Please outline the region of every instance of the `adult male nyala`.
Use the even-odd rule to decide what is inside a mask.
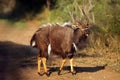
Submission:
[[[76,21],[76,23],[74,25],[70,23],[66,23],[62,25],[58,24],[48,24],[41,26],[42,27],[38,29],[34,34],[30,42],[31,46],[33,46],[34,41],[35,43],[34,47],[38,48],[39,49],[38,62],[38,72],[40,75],[40,69],[41,61],[42,61],[44,69],[45,74],[48,76],[50,76],[50,73],[47,68],[46,63],[46,59],[50,58],[49,57],[49,55],[52,51],[53,54],[59,55],[63,58],[62,63],[59,69],[58,74],[59,76],[61,72],[64,65],[66,61],[67,56],[70,60],[70,72],[74,75],[76,72],[73,67],[73,57],[76,51],[79,50],[79,45],[81,45],[81,41],[85,41],[90,33],[89,28],[89,21],[87,20],[87,23],[86,24],[81,22],[82,21]],[[87,19],[88,19],[89,18],[85,18]]]

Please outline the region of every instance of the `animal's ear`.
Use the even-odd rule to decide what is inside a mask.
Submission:
[[[73,30],[74,29],[78,29],[78,28],[82,29],[82,25],[84,24],[81,24],[78,22],[72,25]]]
[[[86,24],[82,23],[81,21],[77,21],[76,26],[77,24],[76,28],[78,28],[82,30],[83,29],[86,27]]]

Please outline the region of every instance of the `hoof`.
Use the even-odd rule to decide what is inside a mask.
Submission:
[[[40,72],[37,73],[40,74]]]
[[[72,73],[72,75],[76,75],[76,71],[70,72]]]
[[[49,77],[51,73],[52,72],[45,72],[45,74]]]
[[[38,73],[38,74],[38,75],[42,76],[44,75],[39,72]]]
[[[58,72],[58,75],[62,75],[59,73],[61,73],[60,69]]]

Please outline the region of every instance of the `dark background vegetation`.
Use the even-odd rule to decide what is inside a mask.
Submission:
[[[0,4],[1,10],[0,18],[5,19],[15,20],[19,20],[23,18],[25,18],[25,17],[27,14],[32,17],[35,17],[36,14],[41,12],[42,10],[43,12],[43,6],[46,5],[46,1],[44,0],[0,0]],[[5,10],[6,8],[6,12]]]

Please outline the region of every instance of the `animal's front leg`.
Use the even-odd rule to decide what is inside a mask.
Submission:
[[[63,67],[66,62],[66,59],[64,59],[63,58],[62,63],[59,70],[58,75],[60,75],[60,71],[61,72]]]
[[[73,76],[74,75],[76,74],[76,72],[73,67],[73,58],[70,59],[70,64],[71,70],[70,70]]]

